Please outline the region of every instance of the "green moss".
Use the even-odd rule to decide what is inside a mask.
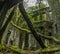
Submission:
[[[6,47],[2,44],[0,44],[0,50],[4,50],[5,48]]]
[[[19,52],[20,51],[19,47],[15,46],[13,46],[9,47],[10,52],[11,51],[14,51]]]

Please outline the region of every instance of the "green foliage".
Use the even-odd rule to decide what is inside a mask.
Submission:
[[[0,50],[6,49],[4,48],[6,47],[2,44],[0,44]]]
[[[42,3],[41,2],[39,10],[40,9],[42,9],[46,7],[46,5]]]
[[[45,8],[47,6],[45,4],[41,3],[39,8],[39,6],[33,6],[28,9],[27,8],[27,12],[33,24],[35,21],[41,21],[40,18],[41,18],[40,15],[41,9]],[[43,20],[46,20],[46,14],[41,14]]]

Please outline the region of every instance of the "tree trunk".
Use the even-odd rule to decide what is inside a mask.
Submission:
[[[23,3],[20,3],[19,6],[20,11],[22,14],[28,26],[35,38],[39,43],[41,47],[42,48],[46,48],[46,47],[43,42],[41,38],[42,37],[38,38],[38,35],[33,26],[25,10],[23,6]]]
[[[25,40],[24,49],[27,50],[28,50],[28,49],[29,43],[28,45],[29,36],[27,32],[25,32]]]
[[[20,31],[19,41],[19,45],[20,49],[22,49],[23,41],[23,36],[24,38],[23,34],[24,35],[22,31]]]
[[[1,44],[1,40],[6,29],[8,25],[11,20],[14,13],[14,9],[13,9],[8,18],[6,22],[2,28],[0,30],[0,42]]]

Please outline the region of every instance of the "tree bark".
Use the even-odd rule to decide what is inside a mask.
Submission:
[[[0,42],[1,44],[1,40],[6,29],[13,16],[14,12],[14,9],[13,9],[8,18],[6,22],[2,28],[1,30],[0,28]]]

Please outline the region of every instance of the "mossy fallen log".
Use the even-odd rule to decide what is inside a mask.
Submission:
[[[24,54],[33,53],[47,53],[52,52],[56,52],[60,51],[60,47],[52,47],[43,49],[39,49],[35,51],[31,50],[23,50],[21,49],[17,46],[11,46],[6,48],[4,45],[0,44],[0,52],[2,50],[6,50],[10,52],[15,52]]]

